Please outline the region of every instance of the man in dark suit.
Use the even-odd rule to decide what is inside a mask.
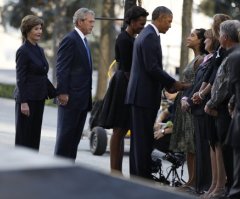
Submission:
[[[66,35],[60,44],[57,57],[57,66],[56,66],[58,102],[59,106],[58,109],[57,132],[57,137],[55,149],[55,154],[61,156],[73,159],[76,159],[78,145],[80,141],[86,118],[88,112],[91,108],[92,103],[91,98],[92,76],[92,65],[91,56],[88,44],[84,35],[90,34],[93,28],[95,20],[94,19],[94,12],[86,8],[81,8],[76,11],[73,17],[73,21],[75,28],[73,31]]]
[[[130,161],[130,174],[147,178],[151,178],[151,154],[153,147],[154,138],[153,137],[153,128],[155,119],[160,105],[161,97],[161,92],[164,87],[171,92],[184,89],[185,85],[177,81],[171,77],[163,70],[162,61],[162,54],[160,42],[160,33],[166,33],[171,26],[173,16],[171,11],[167,7],[161,6],[155,9],[152,14],[152,23],[142,30],[142,31],[135,40],[133,52],[133,57],[131,73],[126,96],[126,103],[131,105],[131,112],[132,123],[131,130]]]

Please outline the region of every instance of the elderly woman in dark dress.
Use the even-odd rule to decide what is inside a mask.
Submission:
[[[130,74],[132,59],[133,44],[136,36],[144,27],[148,13],[146,10],[138,6],[135,6],[128,10],[125,16],[125,20],[127,27],[124,31],[120,33],[116,41],[115,48],[115,54],[116,60],[118,64],[118,68],[111,80],[106,94],[103,101],[102,110],[100,116],[99,126],[101,126],[108,129],[113,128],[113,132],[110,143],[110,165],[112,171],[122,171],[122,163],[124,147],[124,138],[127,132],[130,128],[130,110],[127,105],[124,104],[126,92],[127,87]]]

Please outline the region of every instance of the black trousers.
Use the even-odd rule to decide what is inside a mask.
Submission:
[[[240,197],[240,148],[233,148],[233,161],[234,159],[233,165],[234,169],[233,167],[233,177],[234,175],[233,179],[234,181],[232,186],[230,190],[229,197],[232,199],[239,199]]]
[[[233,154],[232,147],[229,145],[225,145],[225,140],[227,136],[228,130],[230,124],[231,118],[228,112],[227,105],[226,105],[219,108],[218,113],[218,117],[216,117],[216,121],[217,131],[219,138],[220,142],[222,145],[222,150],[224,165],[226,173],[227,178],[226,189],[226,190],[228,193],[233,183]]]
[[[29,106],[30,112],[30,116],[28,117],[21,113],[21,103],[17,102],[16,101],[15,108],[15,115],[16,129],[15,144],[18,145],[31,148],[34,149],[39,150],[41,133],[42,121],[44,109],[44,104],[45,100],[41,100],[37,101],[29,101],[27,102]]]
[[[206,133],[207,128],[206,127],[206,120],[204,116],[205,115],[197,116],[194,115],[194,125],[195,137],[194,135],[195,143],[195,148],[196,154],[195,152],[196,158],[196,191],[200,193],[204,191],[208,190],[211,184],[211,168],[210,151],[210,147]]]
[[[87,114],[87,110],[79,110],[74,107],[67,107],[59,106],[58,110],[57,129],[57,135],[55,149],[55,155],[64,156],[62,157],[70,158],[75,160],[77,155],[78,145],[80,141],[86,119]]]
[[[135,106],[131,106],[131,124],[131,133],[130,156],[130,174],[142,177],[151,179],[152,162],[151,155],[153,148],[154,139],[153,134],[153,127],[157,114],[158,109],[151,109],[140,107]]]

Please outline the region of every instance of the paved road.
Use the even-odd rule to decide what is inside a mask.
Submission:
[[[14,113],[14,100],[5,99],[0,97],[0,145],[5,145],[14,147],[14,141],[15,129],[14,122],[15,124]],[[40,153],[52,156],[54,151],[56,132],[57,108],[51,107],[46,106],[44,111],[42,131],[42,135],[40,147]],[[89,146],[89,142],[88,137],[84,136],[81,141],[79,147],[78,154],[76,162],[84,165],[88,167],[91,167],[98,170],[109,173],[110,172],[109,161],[109,148],[107,148],[107,152],[102,156],[95,156],[91,154]],[[125,154],[123,162],[123,172],[125,176],[129,177],[129,172],[128,167],[129,163],[128,156],[129,147],[128,144],[125,148]],[[169,169],[170,164],[168,162],[164,162],[164,166],[166,170],[164,172],[166,173]],[[88,132],[88,125],[86,122],[85,128],[85,132]],[[184,179],[188,178],[186,172],[184,172]],[[186,168],[183,169],[186,170]]]
[[[14,107],[14,100],[4,99],[5,98],[0,98],[0,145],[5,145],[14,147],[15,130]],[[57,109],[53,107],[46,106],[44,112],[42,130],[42,137],[40,147],[40,153],[52,156],[54,151],[56,132]],[[84,136],[81,141],[78,152],[78,156],[76,162],[82,164],[86,165],[88,167],[92,167],[99,170],[106,172],[110,172],[109,163],[109,148],[103,156],[93,156],[90,151],[88,137]],[[128,177],[128,158],[127,153],[124,159],[124,172]],[[88,125],[87,122],[84,128],[86,133],[88,130]],[[129,149],[127,148],[126,152]]]

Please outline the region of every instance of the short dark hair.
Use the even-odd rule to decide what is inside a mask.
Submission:
[[[153,21],[157,19],[160,15],[173,15],[171,10],[164,6],[160,6],[156,8],[155,8],[152,14],[152,19]]]
[[[134,6],[129,9],[127,11],[125,15],[125,19],[124,19],[126,24],[130,25],[131,21],[131,20],[135,20],[139,18],[140,17],[147,17],[149,14],[145,9],[139,6]]]
[[[21,22],[21,26],[20,27],[23,39],[24,40],[28,39],[27,38],[27,34],[31,31],[31,29],[34,27],[38,25],[44,26],[43,25],[44,23],[42,19],[34,15],[28,15],[24,17]]]
[[[205,49],[205,43],[204,45],[205,38],[205,34],[206,30],[202,28],[198,28],[200,29],[195,29],[196,33],[197,36],[200,41],[200,44],[199,49],[201,54],[208,54],[208,53]]]

